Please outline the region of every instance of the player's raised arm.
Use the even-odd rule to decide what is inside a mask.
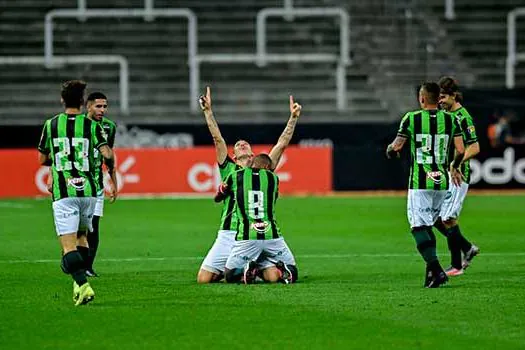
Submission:
[[[283,132],[279,138],[277,142],[270,152],[269,155],[272,160],[272,165],[271,170],[276,168],[281,158],[284,151],[289,144],[294,133],[295,127],[301,112],[302,106],[294,101],[293,96],[290,95],[289,100],[290,116],[286,126]]]
[[[217,162],[222,165],[226,159],[227,155],[227,146],[225,141],[221,133],[213,114],[212,107],[211,91],[209,86],[207,86],[206,91],[206,95],[202,95],[199,99],[199,103],[204,114],[209,131],[212,136],[216,151]]]

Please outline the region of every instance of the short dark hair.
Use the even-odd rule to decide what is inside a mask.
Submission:
[[[440,88],[438,84],[434,82],[427,82],[421,85],[421,91],[422,89],[426,98],[426,103],[429,104],[437,104],[439,100]]]
[[[442,94],[443,93],[448,95],[452,95],[455,93],[459,92],[459,84],[457,80],[449,76],[443,76],[438,83]]]
[[[83,105],[84,101],[84,94],[87,84],[87,83],[81,80],[71,80],[63,83],[61,90],[61,96],[66,108],[79,108]]]
[[[254,157],[252,162],[252,166],[253,168],[264,169],[270,169],[272,164],[272,160],[269,156],[268,154],[262,153]]]
[[[89,94],[87,100],[88,102],[95,101],[97,99],[103,99],[107,100],[106,94],[105,96],[102,92],[93,92]]]

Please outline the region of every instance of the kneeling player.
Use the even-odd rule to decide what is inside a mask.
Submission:
[[[228,283],[241,282],[248,284],[253,283],[258,275],[268,282],[282,282],[287,284],[295,282],[299,276],[294,256],[281,235],[275,216],[275,206],[278,196],[279,179],[270,169],[272,165],[272,159],[267,154],[260,154],[253,158],[252,167],[243,169],[230,174],[215,200],[221,200],[225,195],[232,194],[236,202],[239,225],[234,246],[226,263],[225,278]]]

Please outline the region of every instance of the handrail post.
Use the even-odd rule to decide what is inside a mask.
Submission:
[[[187,18],[189,19],[188,27],[188,54],[189,76],[189,87],[190,109],[193,113],[197,112],[199,107],[198,102],[199,91],[200,77],[200,66],[198,60],[198,42],[197,21],[197,17],[193,14]]]
[[[119,62],[120,66],[120,104],[121,112],[125,115],[129,115],[129,68],[127,59],[120,58]]]
[[[45,21],[44,45],[44,49],[45,67],[49,69],[52,65],[53,49],[53,19],[54,11],[51,11],[46,14]]]
[[[77,20],[83,22],[85,22],[87,18],[86,17],[86,11],[87,7],[86,0],[77,0],[77,5],[78,15]]]
[[[285,10],[284,19],[289,22],[290,22],[294,20],[293,10],[294,6],[293,4],[293,0],[284,0],[284,12]]]
[[[347,96],[346,73],[346,66],[343,62],[339,62],[337,66],[336,74],[337,94],[337,109],[340,111],[345,111],[347,107]]]
[[[445,0],[445,13],[444,15],[446,20],[453,20],[456,18],[455,13],[455,1],[453,0]]]
[[[341,19],[340,28],[340,48],[341,62],[345,65],[351,64],[350,53],[350,34],[349,36],[350,17],[346,11],[341,11],[340,14]]]
[[[513,89],[515,86],[515,75],[516,53],[516,11],[514,10],[508,13],[507,18],[507,48],[506,71],[506,87],[509,89]]]
[[[256,40],[257,60],[256,64],[260,67],[264,67],[267,63],[265,58],[266,56],[266,20],[268,16],[268,12],[267,9],[262,9],[258,14],[256,20]]]
[[[144,6],[145,14],[144,19],[145,21],[150,22],[154,20],[155,18],[153,14],[154,4],[154,0],[144,0]]]

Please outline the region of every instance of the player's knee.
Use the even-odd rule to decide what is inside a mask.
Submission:
[[[215,273],[202,269],[200,269],[198,274],[197,277],[197,283],[202,284],[206,284],[211,283],[218,282],[223,278],[223,274],[219,274]]]

